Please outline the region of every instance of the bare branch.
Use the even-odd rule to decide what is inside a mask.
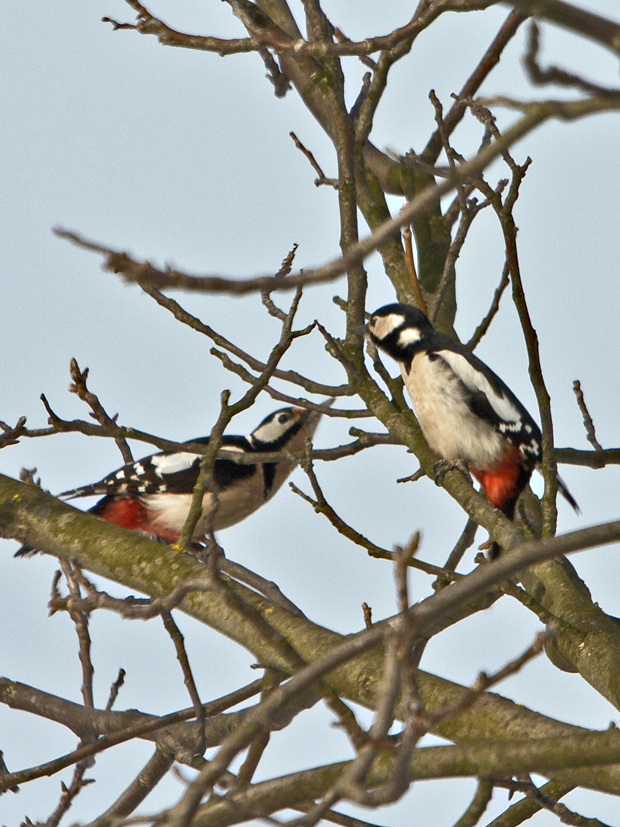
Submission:
[[[620,449],[606,449],[591,451],[581,450],[570,448],[555,448],[555,455],[558,463],[589,467],[595,469],[602,468],[609,464],[620,464]]]
[[[504,291],[510,282],[508,262],[506,261],[503,268],[500,282],[495,291],[489,310],[474,332],[470,340],[467,342],[466,347],[473,351],[478,345],[483,337],[486,333],[492,321],[499,309],[499,304]]]
[[[305,147],[294,132],[289,132],[290,136],[299,150],[303,153],[317,174],[317,178],[314,183],[317,187],[321,185],[327,185],[337,189],[339,185],[338,179],[328,179],[324,174],[320,166],[316,160],[312,152]]]
[[[395,561],[396,557],[395,553],[386,550],[374,544],[339,517],[339,516],[325,498],[313,468],[313,452],[309,450],[301,464],[310,481],[316,500],[314,500],[303,492],[293,483],[289,483],[291,490],[307,502],[311,504],[316,512],[324,514],[337,531],[351,541],[367,550],[369,556]],[[442,573],[442,569],[414,558],[410,558],[408,564],[426,573],[438,575]]]
[[[513,827],[522,823],[541,810],[543,807],[532,798],[525,797],[512,805],[502,814],[487,825],[487,827]],[[541,791],[545,794],[557,800],[574,789],[574,785],[553,780],[547,783],[541,787]]]
[[[93,695],[93,680],[94,670],[91,658],[91,641],[89,631],[88,612],[83,609],[78,581],[74,574],[74,565],[65,561],[60,561],[62,570],[68,585],[70,595],[66,602],[65,606],[75,626],[79,644],[79,657],[82,670],[82,694],[84,705],[93,708],[94,704]],[[55,577],[52,592],[55,593],[57,581]]]
[[[412,241],[412,234],[410,226],[405,226],[402,233],[405,250],[405,258],[414,291],[417,298],[418,306],[424,313],[428,312],[427,306],[421,288],[418,278],[414,259]]]
[[[20,436],[22,436],[25,431],[26,417],[22,416],[17,420],[16,425],[12,427],[3,422],[0,422],[0,427],[4,433],[0,434],[0,449],[10,445],[18,444]]]
[[[566,28],[580,36],[585,36],[609,48],[616,54],[620,54],[620,24],[568,3],[561,0],[504,0],[509,4],[526,13],[533,14]]]
[[[516,33],[521,24],[527,19],[527,14],[514,9],[509,15],[472,74],[456,97],[456,101],[445,117],[444,121],[446,134],[450,135],[462,119],[467,109],[465,101],[475,95],[484,81],[499,61],[504,49]],[[424,161],[429,164],[434,164],[439,156],[442,146],[442,140],[439,129],[434,132],[421,156]]]
[[[174,644],[177,658],[182,669],[185,684],[195,711],[196,723],[196,730],[195,757],[202,757],[206,748],[204,727],[205,719],[204,707],[200,699],[188,659],[183,636],[169,611],[163,611],[161,615],[164,626]]]
[[[128,727],[121,726],[114,731],[103,735],[93,742],[83,745],[73,752],[39,766],[17,772],[0,775],[0,792],[11,788],[17,783],[25,783],[40,777],[52,775],[67,767],[91,757],[118,744],[140,737],[148,736],[174,724],[194,718],[196,711],[192,708],[160,717],[135,714],[142,719],[139,723]],[[2,683],[10,685],[1,687],[10,697],[3,696],[3,700],[15,708],[22,708],[44,715],[45,706],[38,703],[49,699],[57,713],[59,701],[63,707],[75,705],[25,686],[2,678]],[[253,696],[260,692],[261,680],[252,683],[217,700],[204,705],[206,716],[212,716]],[[126,718],[126,713],[107,713],[120,719]],[[61,713],[61,721],[67,712],[63,709]],[[19,689],[23,690],[23,699],[20,695]],[[52,714],[44,716],[54,719]]]
[[[112,806],[107,809],[103,814],[85,827],[111,827],[111,825],[118,824],[118,819],[125,818],[133,812],[152,791],[174,763],[174,753],[158,745],[153,755],[137,776]]]
[[[212,51],[222,55],[256,51],[259,47],[254,38],[243,38],[228,40],[212,37],[208,37],[186,34],[173,29],[151,14],[144,5],[134,0],[125,0],[138,12],[138,21],[134,24],[120,22],[108,17],[103,17],[102,22],[110,23],[115,30],[133,30],[142,34],[154,35],[162,45],[177,46],[205,51]]]
[[[190,35],[174,30],[155,17],[138,0],[126,0],[138,13],[138,20],[136,24],[121,23],[105,16],[102,21],[111,23],[115,30],[134,30],[142,34],[154,35],[162,45],[173,46],[215,52],[221,55],[233,54],[259,50],[266,47],[280,54],[322,58],[348,55],[361,57],[383,50],[389,50],[412,40],[442,12],[453,10],[462,11],[481,9],[490,5],[496,0],[439,0],[415,15],[410,22],[386,35],[370,37],[358,42],[344,38],[307,40],[291,37],[278,26],[256,5],[248,0],[227,0],[252,36],[248,38],[226,40],[221,38]]]
[[[492,782],[484,779],[478,781],[476,792],[468,808],[454,825],[454,827],[475,827],[479,822],[492,798],[494,787]]]
[[[69,392],[74,393],[83,401],[87,403],[92,411],[91,415],[104,429],[108,430],[116,425],[118,414],[110,417],[102,406],[98,397],[87,388],[87,379],[89,371],[87,367],[82,373],[77,362],[73,357],[70,364],[70,373],[73,383],[68,387]],[[130,449],[125,440],[122,436],[116,436],[115,441],[121,453],[124,463],[129,464],[134,460]]]
[[[531,21],[528,31],[528,46],[523,62],[527,70],[530,80],[537,85],[554,84],[570,87],[589,94],[601,95],[620,96],[620,89],[605,87],[587,80],[579,76],[553,66],[543,70],[538,63],[540,44],[540,31],[536,21]]]
[[[126,674],[125,670],[121,668],[115,681],[111,686],[110,693],[105,709],[110,712],[118,696],[120,690],[124,683]]]
[[[243,360],[254,370],[261,371],[265,370],[265,363],[250,355],[192,315],[171,298],[163,295],[160,291],[153,287],[142,284],[141,288],[159,304],[173,314],[176,319],[212,339],[217,346],[224,348]],[[277,368],[273,373],[274,377],[302,386],[306,391],[332,396],[348,396],[354,393],[347,385],[333,386],[315,382],[294,371]]]
[[[582,414],[584,426],[586,431],[588,441],[593,445],[596,452],[603,452],[603,449],[596,437],[595,428],[584,398],[583,392],[581,388],[581,384],[579,380],[573,381],[573,391],[576,397],[577,403]]]
[[[148,262],[139,262],[127,254],[84,239],[73,232],[56,228],[55,233],[81,247],[101,254],[104,258],[103,269],[118,273],[128,282],[153,285],[159,289],[170,288],[204,292],[224,292],[235,294],[266,290],[294,289],[301,285],[319,283],[334,280],[358,264],[398,232],[403,225],[424,214],[438,204],[442,197],[453,190],[458,183],[477,175],[516,141],[550,118],[573,120],[592,114],[620,109],[620,100],[607,97],[570,101],[551,100],[524,104],[526,114],[503,134],[501,138],[484,147],[475,157],[460,166],[452,178],[426,188],[405,205],[398,215],[386,221],[368,237],[351,245],[343,256],[321,267],[313,268],[282,278],[266,275],[237,280],[221,276],[192,276],[169,267],[161,271]]]
[[[595,818],[588,818],[580,815],[569,809],[563,804],[551,798],[539,790],[532,781],[528,774],[525,778],[513,779],[506,782],[496,781],[496,786],[504,786],[512,792],[522,792],[539,804],[541,809],[546,809],[560,818],[561,823],[575,827],[611,827]]]
[[[57,827],[61,819],[69,809],[77,795],[89,784],[94,783],[94,779],[88,779],[84,778],[84,774],[92,762],[85,760],[76,764],[71,782],[68,787],[61,781],[61,788],[62,792],[60,800],[57,807],[45,823],[45,827]]]

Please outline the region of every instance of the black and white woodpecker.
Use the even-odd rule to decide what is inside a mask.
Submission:
[[[391,304],[380,308],[371,315],[366,330],[370,340],[397,361],[421,429],[430,447],[445,461],[464,464],[478,481],[489,502],[512,520],[518,498],[528,483],[534,469],[541,466],[542,442],[540,429],[528,412],[507,386],[491,369],[456,340],[436,330],[424,313],[414,306],[403,304]],[[558,489],[577,512],[579,507],[562,481],[558,479]],[[497,556],[499,548],[495,543],[489,556]]]
[[[296,459],[287,457],[274,461],[260,462],[260,454],[303,451],[306,438],[312,437],[321,418],[321,413],[294,407],[285,407],[270,414],[247,436],[223,435],[221,446],[224,450],[256,455],[258,462],[251,464],[241,464],[221,456],[215,460],[213,475],[217,493],[217,506],[214,514],[210,515],[214,496],[207,491],[203,496],[201,516],[194,530],[193,540],[204,540],[209,518],[215,531],[232,526],[249,516],[274,496],[296,465]],[[176,542],[186,520],[199,472],[202,455],[189,449],[185,451],[163,451],[126,465],[95,483],[64,492],[59,496],[66,499],[104,495],[89,511],[107,521],[131,530],[143,532],[168,542]],[[191,441],[207,446],[210,437],[202,437]],[[15,556],[27,554],[34,549],[21,548]]]

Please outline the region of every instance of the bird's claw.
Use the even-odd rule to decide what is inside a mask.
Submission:
[[[169,545],[170,541],[166,539],[154,532],[138,530],[134,532],[149,540],[156,543]]]
[[[434,481],[437,486],[442,485],[445,476],[449,471],[456,470],[460,470],[469,479],[469,470],[465,463],[461,460],[448,460],[444,459],[439,461],[432,467],[432,472]]]

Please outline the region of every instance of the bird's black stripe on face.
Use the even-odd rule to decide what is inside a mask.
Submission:
[[[301,429],[305,422],[305,418],[301,417],[292,424],[290,428],[281,435],[278,439],[268,442],[262,442],[256,438],[254,441],[253,450],[257,452],[276,452],[283,448]]]

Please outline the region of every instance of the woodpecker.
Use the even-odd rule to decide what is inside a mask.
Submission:
[[[201,454],[189,449],[185,451],[163,451],[126,465],[95,483],[63,492],[60,497],[70,499],[98,495],[104,495],[90,510],[92,514],[127,529],[142,532],[166,542],[174,542],[178,539],[188,513],[194,488],[200,471]],[[287,458],[253,464],[241,464],[220,456],[215,461],[213,472],[217,493],[217,506],[214,515],[209,516],[214,496],[207,491],[203,496],[201,516],[194,531],[193,540],[204,541],[210,517],[214,530],[228,528],[244,519],[273,497],[297,464],[296,460]],[[321,413],[288,406],[268,415],[249,436],[223,435],[221,447],[225,450],[257,455],[284,451],[297,452],[303,450],[305,442],[316,430]],[[14,556],[21,556],[32,553],[34,549],[23,547]],[[209,440],[208,435],[191,441],[207,446]]]
[[[540,468],[542,456],[542,441],[539,427],[525,408],[505,384],[491,369],[456,340],[437,331],[424,313],[414,306],[403,304],[390,304],[376,310],[371,316],[366,329],[370,340],[397,361],[422,431],[429,445],[444,461],[464,464],[479,483],[489,502],[512,520],[518,498],[528,483],[534,468]],[[558,478],[558,488],[574,509],[579,510],[576,502],[562,481]],[[496,558],[500,547],[494,544],[489,555]]]

